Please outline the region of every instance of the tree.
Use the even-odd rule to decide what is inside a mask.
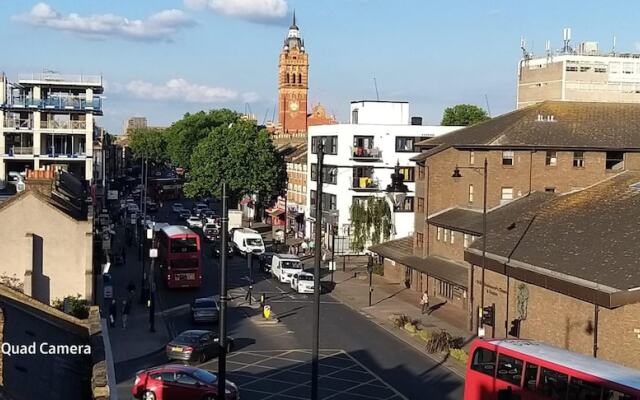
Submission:
[[[474,105],[468,104],[460,104],[453,107],[449,107],[444,110],[443,117],[441,123],[444,126],[466,126],[475,124],[489,119],[489,117],[484,109]]]
[[[166,136],[167,140],[167,150],[168,158],[172,161],[173,165],[191,169],[191,159],[195,149],[202,140],[206,138],[213,129],[225,125],[237,122],[241,115],[229,109],[220,109],[207,112],[201,111],[194,114],[185,114],[183,118],[173,124],[167,130]]]
[[[211,131],[195,148],[190,161],[190,179],[185,186],[185,193],[190,197],[211,195],[220,196],[223,179],[227,184],[227,193],[231,199],[231,204],[245,194],[257,194],[261,198],[270,197],[276,190],[280,190],[279,178],[284,167],[282,158],[278,156],[275,148],[266,130],[257,128],[255,122],[239,120],[233,124],[219,126]]]
[[[369,244],[374,245],[379,243],[383,240],[388,240],[390,236],[392,228],[392,216],[391,211],[386,199],[382,197],[369,196],[366,201],[362,201],[354,202],[350,209],[350,217],[353,237],[350,244],[352,250],[360,252]]]
[[[158,128],[136,128],[131,134],[131,140],[130,144],[134,157],[138,159],[143,159],[145,158],[156,163],[161,163],[168,160],[166,136],[164,129]]]

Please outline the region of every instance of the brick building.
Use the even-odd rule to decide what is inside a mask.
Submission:
[[[373,246],[371,250],[385,257],[385,277],[405,283],[417,292],[428,290],[431,296],[467,309],[470,329],[479,303],[478,289],[469,285],[471,268],[465,260],[465,248],[478,246],[477,238],[482,236],[484,161],[487,160],[487,195],[488,221],[494,213],[531,200],[533,193],[551,196],[587,190],[592,186],[627,172],[640,170],[640,104],[590,103],[547,101],[500,116],[485,122],[422,142],[423,152],[413,159],[418,163],[416,186],[415,231],[414,236]],[[453,179],[452,174],[458,166],[462,177]],[[569,295],[567,301],[579,302]],[[502,331],[504,320],[497,323]]]

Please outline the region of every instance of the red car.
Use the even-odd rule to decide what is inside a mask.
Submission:
[[[217,375],[209,371],[193,367],[181,365],[167,365],[140,371],[136,375],[135,383],[132,388],[132,394],[136,399],[149,400],[216,400],[218,379]],[[239,396],[237,386],[227,380],[225,400],[238,400]]]

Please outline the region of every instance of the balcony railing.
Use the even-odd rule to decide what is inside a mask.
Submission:
[[[40,126],[41,129],[73,129],[82,130],[86,129],[86,121],[66,120],[42,120]]]
[[[52,96],[45,99],[37,99],[21,97],[11,97],[6,105],[17,108],[21,107],[30,108],[58,109],[69,110],[88,110],[101,111],[101,99],[99,96],[95,96],[91,99],[87,99],[75,96],[71,97]]]
[[[368,148],[369,147],[352,146],[351,150],[352,160],[380,160],[382,157],[382,150],[376,147]]]
[[[28,81],[49,82],[68,83],[86,85],[97,85],[102,86],[102,75],[62,74],[47,72],[41,73],[18,73],[18,81]]]
[[[33,129],[33,120],[31,119],[8,118],[5,118],[4,125],[5,128],[24,129]]]
[[[44,156],[53,157],[61,157],[74,158],[83,157],[87,154],[83,151],[67,151],[55,149],[51,149],[45,153],[41,154]]]
[[[7,153],[9,156],[20,155],[32,155],[33,153],[33,147],[19,146],[12,146],[14,145],[7,147]]]
[[[366,177],[354,177],[352,183],[351,189],[355,191],[375,191],[379,190],[380,186],[378,178]]]

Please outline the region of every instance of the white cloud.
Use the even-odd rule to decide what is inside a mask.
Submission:
[[[209,9],[219,14],[245,19],[250,21],[259,22],[280,21],[287,15],[288,7],[286,0],[184,0],[185,7],[195,9]]]
[[[165,84],[158,85],[140,80],[133,81],[123,85],[114,85],[115,92],[125,91],[137,98],[148,100],[174,100],[192,103],[218,103],[237,99],[239,95],[236,91],[230,89],[196,84],[189,82],[181,77],[168,80]]]
[[[86,16],[82,16],[76,13],[71,13],[64,16],[49,5],[41,2],[35,5],[28,13],[14,16],[13,19],[27,24],[76,33],[87,37],[101,39],[114,36],[126,39],[158,41],[157,40],[169,41],[173,35],[180,30],[195,25],[194,21],[181,10],[174,9],[164,10],[154,14],[145,19],[131,19],[113,14],[105,14]]]

